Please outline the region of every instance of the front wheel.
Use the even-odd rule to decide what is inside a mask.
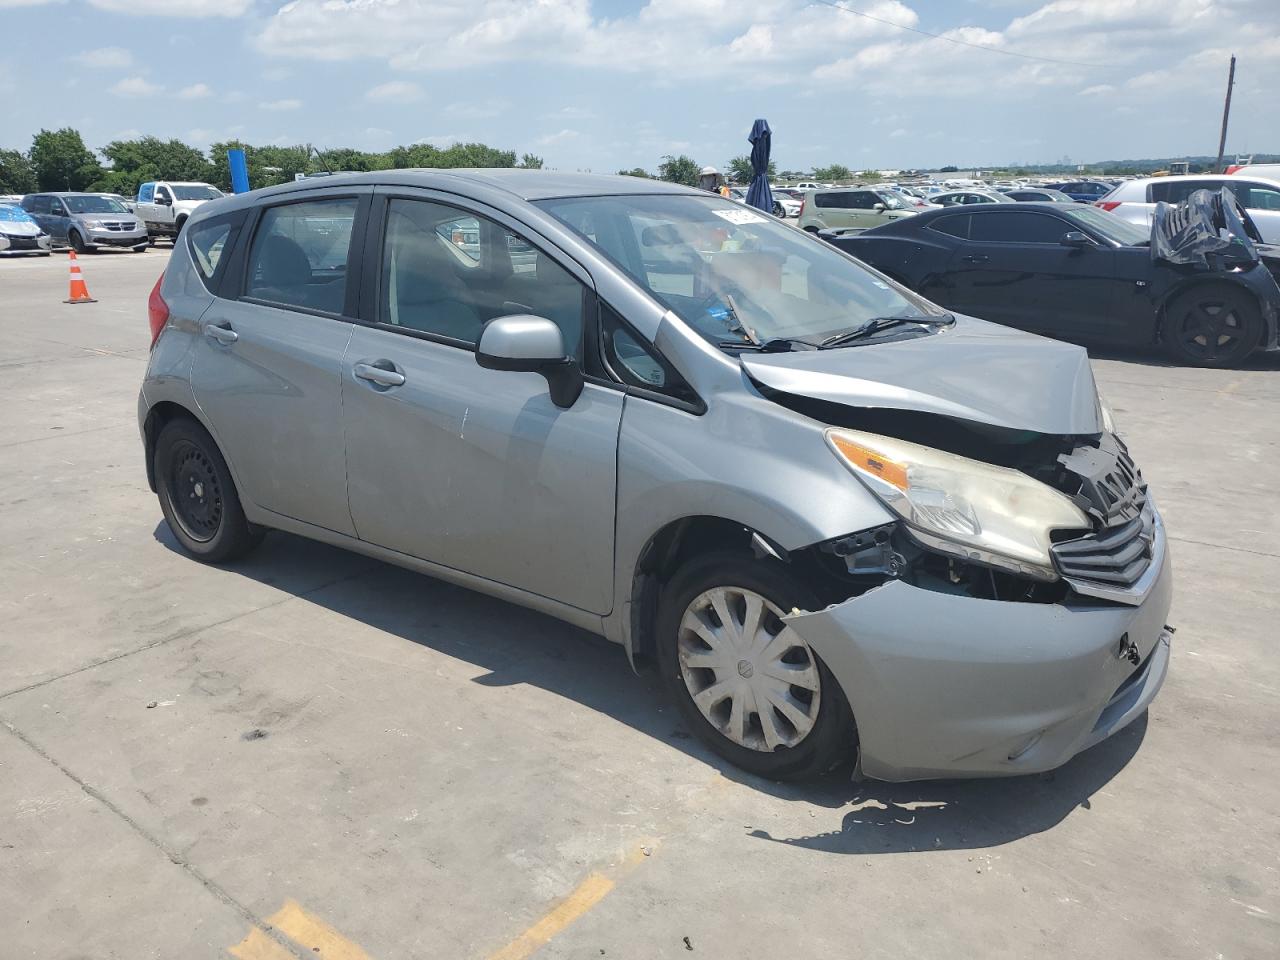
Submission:
[[[132,247],[132,251],[136,253],[143,253],[147,251],[149,246],[148,242]]]
[[[853,718],[843,691],[812,649],[781,618],[794,607],[819,609],[818,599],[788,567],[775,561],[759,561],[736,554],[716,553],[690,561],[664,588],[657,619],[657,653],[665,687],[691,730],[716,753],[747,771],[776,781],[814,778],[856,754]]]
[[[1205,367],[1229,367],[1245,359],[1262,340],[1262,320],[1256,303],[1244,292],[1227,286],[1205,285],[1189,290],[1173,299],[1167,308],[1163,331],[1164,346],[1174,361]]]
[[[69,244],[72,250],[78,254],[83,254],[87,251],[87,247],[80,233],[75,230],[71,230],[68,235]]]
[[[252,551],[261,541],[264,532],[248,523],[227,465],[210,434],[192,419],[180,417],[164,425],[156,441],[153,466],[161,508],[167,524],[184,550],[195,559],[208,563],[221,563],[237,559]]]

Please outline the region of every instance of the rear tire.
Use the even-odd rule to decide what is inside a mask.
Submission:
[[[214,440],[200,424],[187,417],[180,417],[165,424],[156,440],[153,465],[160,505],[167,524],[184,551],[201,562],[215,564],[228,562],[246,555],[260,544],[265,531],[250,524],[245,517],[231,474]]]
[[[821,609],[818,599],[786,564],[756,560],[741,554],[720,552],[698,557],[683,566],[663,589],[656,621],[657,659],[663,685],[690,729],[717,754],[746,771],[772,780],[799,780],[815,778],[856,755],[856,737],[851,709],[835,678],[812,650],[779,617],[794,608]],[[723,624],[720,610],[727,612],[733,624]]]
[[[149,244],[145,243],[140,245],[132,247],[132,251],[136,253],[143,253],[147,251]]]
[[[1230,367],[1242,361],[1258,346],[1262,338],[1262,320],[1257,305],[1246,292],[1221,284],[1201,284],[1175,297],[1166,307],[1162,335],[1166,351],[1176,362],[1205,367]]]

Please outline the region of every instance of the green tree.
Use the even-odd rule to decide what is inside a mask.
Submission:
[[[658,178],[662,180],[697,187],[700,167],[694,160],[686,155],[673,156],[665,155],[658,169]]]
[[[852,173],[848,167],[838,163],[834,163],[824,167],[815,168],[812,174],[814,179],[820,181],[832,181],[847,180],[852,178]]]
[[[35,172],[26,155],[17,150],[0,150],[0,194],[23,194],[35,192],[39,189]]]
[[[953,165],[947,165],[939,168],[938,172],[945,173],[953,173],[958,171],[957,167]]]
[[[39,189],[44,191],[67,190],[82,190],[102,176],[102,168],[95,156],[85,145],[78,131],[70,127],[52,131],[43,129],[35,135],[29,157],[36,176]]]
[[[155,137],[144,137],[139,139],[112,141],[99,151],[111,162],[111,168],[105,172],[94,185],[95,189],[131,196],[135,195],[139,184],[150,180],[208,181],[213,175],[213,168],[203,151],[175,139],[163,141]]]
[[[618,175],[649,179],[653,178],[651,174],[639,167],[636,167],[629,170],[619,170]]]
[[[726,169],[730,178],[740,183],[748,183],[754,178],[753,170],[749,154],[733,157],[726,165]],[[772,159],[768,165],[767,176],[772,180],[779,176],[776,164]]]
[[[526,153],[522,157],[520,162],[517,166],[526,169],[542,169],[544,164],[543,159],[534,155]]]

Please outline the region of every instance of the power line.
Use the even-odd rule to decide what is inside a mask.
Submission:
[[[1027,60],[1083,67],[1098,67],[1104,65],[1026,54],[987,45],[975,43],[926,31],[865,13],[845,6],[832,0],[812,0],[812,1],[868,20],[933,39],[937,39],[954,44]]]

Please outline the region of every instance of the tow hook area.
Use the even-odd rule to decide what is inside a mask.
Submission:
[[[1139,665],[1141,661],[1141,655],[1137,644],[1131,640],[1127,632],[1120,638],[1117,656],[1123,660],[1127,660],[1135,666]]]

